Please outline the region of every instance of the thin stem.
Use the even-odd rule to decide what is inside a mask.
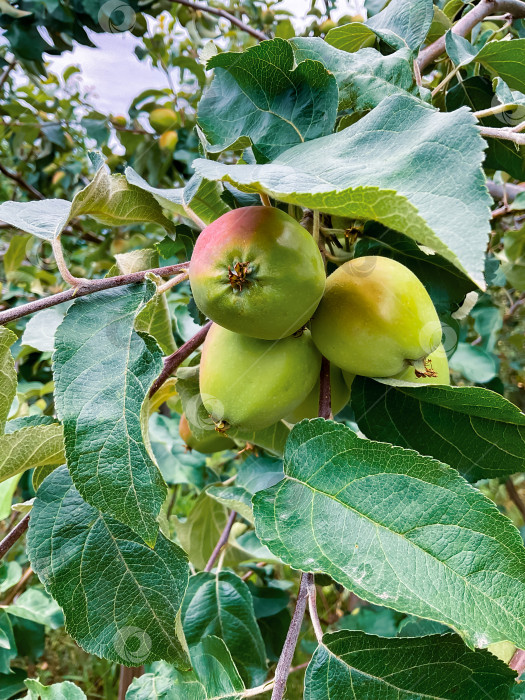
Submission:
[[[316,587],[313,573],[306,573],[308,589],[308,601],[310,617],[317,641],[321,645],[323,637],[323,633],[318,614],[316,602]]]
[[[89,282],[89,280],[82,278],[78,278],[71,274],[67,266],[63,253],[60,237],[57,237],[53,239],[51,244],[53,252],[60,274],[64,280],[66,282],[75,288],[84,283]]]
[[[75,298],[112,288],[141,282],[149,272],[162,277],[168,277],[186,268],[190,264],[186,262],[174,265],[137,272],[109,278],[86,280],[76,288],[71,289],[0,312],[0,325],[4,325],[17,319],[68,301]]]
[[[144,666],[136,667],[127,667],[121,665],[120,668],[119,681],[118,700],[125,700],[127,691],[133,680],[143,675],[144,671]]]
[[[17,61],[16,59],[12,59],[10,63],[7,66],[0,78],[0,89],[2,88],[11,72],[15,67],[17,65]]]
[[[182,205],[185,212],[188,218],[192,219],[197,226],[202,230],[206,227],[205,223],[187,204],[183,203]],[[179,1],[177,0],[171,0],[174,1]]]
[[[0,172],[5,176],[10,179],[21,187],[25,190],[34,198],[39,200],[43,200],[45,199],[44,195],[31,185],[24,180],[21,176],[7,169],[4,165],[0,163]]]
[[[512,15],[515,18],[525,18],[525,3],[520,0],[481,0],[481,2],[459,20],[452,29],[453,33],[462,36],[466,36],[480,22],[490,15],[499,12]],[[445,34],[420,52],[418,58],[418,64],[421,71],[441,56],[445,50]]]
[[[242,30],[262,41],[266,40],[268,37],[261,32],[248,26],[236,17],[228,12],[224,10],[212,7],[203,3],[197,2],[193,2],[190,0],[171,0],[171,1],[185,6],[224,18]]]
[[[211,320],[176,351],[165,359],[163,370],[150,389],[149,397],[153,396],[156,392],[182,363],[188,357],[203,343],[208,332],[212,324]]]
[[[525,504],[522,500],[511,478],[509,478],[506,483],[506,487],[509,497],[517,507],[523,518],[525,521]]]
[[[312,235],[314,240],[319,247],[320,241],[320,215],[318,210],[313,210],[313,222]]]
[[[512,141],[519,145],[525,145],[525,135],[516,131],[516,127],[512,128],[505,127],[503,128],[480,126],[479,131],[482,136]],[[521,130],[525,123],[518,125]]]
[[[2,605],[7,605],[11,604],[16,597],[23,591],[31,577],[33,576],[34,572],[30,565],[23,574],[21,578],[13,588],[6,596],[6,598],[2,601]]]
[[[499,114],[503,112],[513,110],[517,108],[517,105],[509,104],[503,104],[490,108],[474,112],[474,116],[478,119],[483,119],[483,118]]]
[[[29,520],[30,514],[27,514],[6,536],[0,543],[0,558],[1,560],[10,549],[18,540],[27,529],[29,524]]]
[[[261,685],[247,690],[240,696],[243,698],[254,697],[261,694],[265,693],[272,689],[274,685],[274,679],[270,679]],[[309,662],[304,663],[290,668],[289,675],[298,671],[303,670],[308,666]]]
[[[263,205],[268,207],[272,206],[270,200],[269,196],[265,193],[261,192],[260,194],[260,198]]]
[[[330,363],[324,356],[322,359],[320,377],[320,386],[319,407],[318,416],[329,420],[331,416],[331,398],[330,375]]]
[[[517,649],[514,654],[509,663],[510,668],[511,668],[517,672],[519,677],[525,670],[525,650]]]
[[[301,577],[299,590],[295,608],[283,647],[275,672],[274,681],[274,685],[271,700],[282,700],[286,687],[287,680],[302,624],[305,612],[308,595],[308,574],[303,573]]]
[[[447,74],[435,89],[430,93],[433,98],[443,87],[447,85],[450,81],[460,70],[462,66],[458,64],[458,66],[454,68],[451,72]]]
[[[512,131],[518,133],[519,133],[525,130],[525,121],[522,122],[512,128]]]
[[[231,511],[228,520],[211,555],[204,569],[205,572],[209,572],[212,570],[213,566],[223,547],[227,544],[231,530],[237,514],[236,511]]]
[[[160,294],[164,293],[173,287],[187,279],[189,275],[187,270],[173,278],[167,282],[157,287],[157,293]]]
[[[487,180],[486,183],[490,195],[496,200],[503,200],[506,198],[508,202],[512,202],[518,194],[525,192],[525,187],[517,185],[511,183],[499,184],[491,180]]]

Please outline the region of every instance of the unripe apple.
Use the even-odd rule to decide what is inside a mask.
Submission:
[[[178,136],[177,132],[173,130],[169,130],[161,134],[159,141],[159,146],[162,150],[166,150],[173,151],[177,144],[178,140]]]
[[[167,130],[172,129],[178,124],[178,116],[172,109],[166,108],[156,108],[149,114],[149,122],[153,129],[159,133],[161,133]]]
[[[235,442],[226,436],[214,430],[210,430],[210,433],[206,437],[199,439],[192,433],[191,428],[184,413],[182,413],[179,423],[179,434],[182,439],[189,448],[204,454],[209,454],[220,451],[230,449],[235,447]]]
[[[334,365],[330,365],[331,412],[335,415],[348,403],[350,396],[350,389],[343,376],[342,370]],[[290,423],[296,423],[301,420],[314,418],[319,416],[320,379],[318,379],[315,386],[302,403],[286,416],[285,420]]]
[[[325,294],[311,322],[312,338],[322,354],[332,363],[350,373],[372,377],[389,377],[399,374],[407,365],[409,361],[415,362],[420,371],[425,371],[424,359],[439,346],[442,334],[440,322],[430,297],[421,282],[407,267],[392,259],[378,256],[366,256],[346,262],[327,278]]]
[[[433,384],[439,384],[450,385],[450,378],[448,362],[445,350],[441,343],[436,350],[428,356],[426,363],[430,374],[421,376],[421,374],[416,372],[416,368],[409,364],[403,371],[391,378],[414,383]]]
[[[203,403],[219,430],[227,430],[228,427],[255,430],[263,429],[277,422],[296,408],[311,391],[319,376],[321,359],[308,331],[276,341],[269,341],[238,334],[213,323],[203,346],[200,370],[200,391]]]
[[[251,206],[230,211],[205,228],[197,239],[189,269],[190,282],[196,304],[203,313],[221,326],[235,332],[261,339],[277,339],[292,335],[310,319],[320,300],[325,286],[325,275],[322,257],[312,236],[295,220],[277,208],[262,206]]]

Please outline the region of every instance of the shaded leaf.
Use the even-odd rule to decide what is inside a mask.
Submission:
[[[525,62],[525,38],[518,38],[511,41],[503,40],[488,42],[479,52],[476,57],[476,61],[480,62],[483,66],[494,72],[503,79],[510,89],[525,93],[525,72],[523,69]]]
[[[389,442],[428,454],[452,466],[470,480],[508,475],[522,470],[525,457],[525,415],[514,405],[498,394],[480,387],[418,386],[395,386],[391,380],[377,381],[357,376],[352,385],[352,404],[359,427],[369,438]]]
[[[214,573],[201,572],[191,577],[182,606],[182,624],[187,642],[191,647],[210,635],[221,638],[226,645],[241,676],[249,688],[263,683],[267,675],[266,660],[263,640],[255,618],[252,597],[246,583],[232,572],[222,570]]]
[[[436,635],[419,638],[387,638],[368,635],[362,632],[343,631],[324,635],[323,640],[315,652],[306,671],[304,700],[324,700],[331,695],[339,700],[357,700],[365,697],[370,700],[419,700],[424,697],[436,700],[478,700],[484,693],[493,700],[507,700],[516,675],[501,661],[485,650],[471,651],[457,635]]]
[[[4,326],[0,326],[0,436],[4,431],[5,426],[11,406],[16,394],[17,384],[17,376],[14,359],[10,350],[11,345],[17,340],[17,335]]]
[[[291,41],[297,62],[309,59],[319,61],[335,76],[339,90],[339,109],[352,109],[359,112],[374,108],[386,97],[393,94],[417,94],[413,73],[411,52],[406,48],[386,56],[372,48],[366,48],[352,54],[335,48],[318,37],[299,37]]]
[[[38,491],[30,519],[27,548],[32,567],[51,594],[64,610],[67,631],[86,651],[126,665],[137,665],[164,658],[184,669],[188,664],[183,641],[179,638],[178,617],[189,574],[187,559],[183,551],[159,533],[154,548],[147,547],[129,528],[84,502],[75,488],[65,467],[61,467],[48,476]]]
[[[33,679],[26,679],[25,684],[29,691],[28,696],[29,700],[59,700],[82,700],[86,699],[86,695],[80,688],[70,681],[65,681],[48,686],[45,686],[38,681]]]
[[[269,489],[256,493],[253,499],[256,532],[263,543],[286,563],[302,571],[320,571],[327,574],[362,598],[400,611],[443,622],[453,627],[473,646],[485,647],[492,642],[508,640],[521,647],[525,642],[522,602],[525,591],[525,550],[519,533],[492,503],[448,466],[410,450],[361,439],[346,426],[321,419],[298,423],[291,431],[285,454],[285,479]]]
[[[6,435],[0,436],[0,482],[4,481],[31,468],[42,466],[57,466],[64,463],[64,443],[62,426],[57,423],[49,425],[39,425],[23,428]]]

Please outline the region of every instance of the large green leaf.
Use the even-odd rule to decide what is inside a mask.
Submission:
[[[292,430],[285,448],[285,480],[253,497],[256,532],[263,543],[286,563],[300,570],[324,572],[366,600],[447,624],[454,628],[473,646],[485,647],[492,642],[508,640],[522,648],[525,643],[523,601],[525,593],[525,550],[519,533],[491,502],[449,467],[419,453],[390,445],[361,439],[346,426],[321,419],[298,423]]]
[[[452,113],[441,113],[409,96],[393,95],[356,123],[337,133],[291,148],[269,165],[229,165],[198,159],[194,165],[200,174],[210,179],[225,180],[244,190],[265,192],[279,200],[348,217],[376,220],[439,252],[483,287],[484,254],[489,228],[489,197],[481,168],[484,145],[472,114],[465,108]]]
[[[357,376],[352,385],[352,404],[359,427],[369,438],[392,443],[430,455],[455,468],[470,481],[508,475],[522,470],[525,462],[525,415],[514,405],[498,394],[480,387],[458,387],[421,385],[415,386],[400,382],[397,387],[395,380],[377,381]]]
[[[76,300],[70,308],[56,334],[54,359],[55,397],[58,414],[63,423],[67,463],[76,487],[87,502],[126,524],[151,544],[155,541],[158,525],[156,520],[166,496],[166,486],[150,452],[145,425],[145,401],[150,387],[162,368],[161,352],[153,339],[148,336],[141,337],[133,329],[136,316],[155,292],[152,282],[145,283],[107,290]]]
[[[511,41],[506,40],[492,41],[486,44],[477,55],[475,60],[479,62],[484,66],[494,72],[503,79],[512,90],[517,90],[521,92],[525,92],[525,73],[524,69],[525,61],[525,38],[518,38]]]
[[[12,433],[0,436],[0,482],[34,467],[59,465],[64,463],[64,446],[62,426],[57,423],[49,425],[40,425],[23,428]]]
[[[11,345],[17,340],[16,334],[3,326],[0,326],[0,436],[3,432],[11,406],[16,394],[17,382],[17,376],[14,359],[10,350]]]
[[[392,0],[383,10],[369,19],[365,24],[359,23],[352,23],[335,28],[328,33],[327,40],[332,45],[347,51],[356,51],[363,46],[367,37],[375,35],[391,46],[397,49],[407,47],[412,50],[418,49],[427,36],[434,16],[432,0]]]
[[[232,572],[224,570],[213,573],[201,572],[191,577],[182,606],[182,625],[187,642],[191,647],[210,635],[218,637],[224,641],[241,676],[248,687],[259,685],[265,680],[267,673],[264,643],[255,617],[251,593],[246,583]]]
[[[310,662],[305,675],[305,700],[325,700],[330,697],[342,700],[417,700],[424,698],[438,700],[478,700],[485,695],[493,700],[507,700],[517,674],[486,650],[469,650],[458,636],[450,634],[411,638],[388,638],[368,635],[363,632],[347,630],[324,635]]]
[[[66,467],[61,467],[48,476],[38,491],[31,515],[28,536],[28,554],[33,568],[50,593],[64,610],[67,631],[86,651],[123,664],[133,666],[163,658],[185,669],[189,665],[180,632],[179,612],[189,576],[189,569],[186,555],[178,546],[159,534],[154,548],[147,547],[129,528],[87,504],[75,488]]]
[[[188,217],[188,208],[200,217],[207,225],[230,209],[221,198],[221,186],[215,182],[208,181],[198,176],[193,176],[184,188],[163,189],[150,186],[144,179],[130,167],[126,167],[125,176],[130,184],[152,194],[161,206],[181,216]]]
[[[235,700],[242,697],[245,687],[228,650],[221,638],[209,636],[189,650],[193,669],[183,673],[163,663],[155,663],[153,671],[134,680],[126,694],[126,700]]]
[[[212,84],[199,103],[198,120],[201,128],[210,144],[209,152],[219,152],[231,146],[242,148],[250,145],[268,161],[292,146],[331,133],[334,127],[337,110],[338,92],[335,79],[320,62],[310,60],[294,65],[294,55],[291,45],[285,40],[277,38],[249,48],[242,53],[226,52],[215,55],[207,63],[207,69],[216,69]]]
[[[150,222],[159,224],[168,230],[174,230],[172,222],[163,215],[161,207],[155,198],[143,190],[129,183],[123,175],[111,175],[108,167],[101,163],[92,181],[82,190],[76,194],[72,202],[59,199],[51,199],[28,202],[14,202],[10,201],[0,204],[0,218],[14,227],[43,239],[50,240],[59,237],[63,230],[73,218],[83,215],[88,215],[100,222],[109,226],[117,226],[140,222]]]
[[[413,73],[411,52],[406,48],[386,56],[372,48],[365,48],[354,54],[335,48],[318,37],[300,37],[291,40],[297,62],[309,59],[319,61],[335,76],[339,90],[339,109],[351,108],[355,111],[366,111],[375,107],[386,97],[393,94],[417,94]]]

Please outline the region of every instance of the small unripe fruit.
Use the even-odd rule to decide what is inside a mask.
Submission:
[[[206,437],[199,439],[192,433],[191,428],[184,413],[182,413],[179,423],[179,434],[182,439],[189,448],[204,454],[208,454],[233,448],[236,446],[234,441],[223,434],[210,429],[210,433]]]
[[[426,363],[431,373],[427,376],[422,376],[416,372],[416,368],[409,364],[403,371],[391,378],[414,383],[431,384],[439,384],[450,385],[450,378],[448,362],[445,350],[441,343],[436,350],[428,356]]]
[[[149,122],[152,128],[159,133],[163,133],[164,131],[173,129],[178,123],[178,116],[172,109],[166,108],[156,108],[149,114]]]
[[[439,346],[442,334],[440,322],[430,297],[421,282],[407,267],[392,259],[378,256],[365,256],[347,262],[330,275],[327,281],[325,294],[311,322],[312,338],[322,354],[332,363],[350,373],[372,377],[390,377],[400,373],[410,361],[415,361],[424,372],[424,359]]]
[[[335,415],[347,404],[350,397],[350,389],[343,376],[342,370],[331,364],[330,369],[331,409],[332,414]],[[317,383],[303,402],[289,414],[285,416],[285,420],[290,423],[296,423],[301,420],[314,418],[319,416],[320,378]]]
[[[111,121],[113,125],[117,126],[124,127],[127,125],[127,118],[121,115],[116,115],[111,117]]]
[[[162,150],[166,150],[173,151],[177,145],[178,139],[178,135],[176,131],[171,130],[165,132],[160,136],[159,141],[159,146]]]
[[[297,337],[292,336],[281,340],[272,342],[234,333],[214,323],[208,333],[203,347],[200,369],[200,392],[204,406],[209,412],[218,429],[238,428],[253,430],[263,429],[277,422],[296,408],[309,394],[317,380],[320,372],[321,358],[311,339],[310,333],[306,331]]]
[[[189,269],[190,282],[196,304],[204,314],[222,326],[236,332],[262,339],[276,339],[290,336],[308,321],[317,307],[325,286],[325,275],[322,257],[312,236],[294,219],[275,207],[252,206],[238,209],[226,213],[203,230],[196,242]]]

